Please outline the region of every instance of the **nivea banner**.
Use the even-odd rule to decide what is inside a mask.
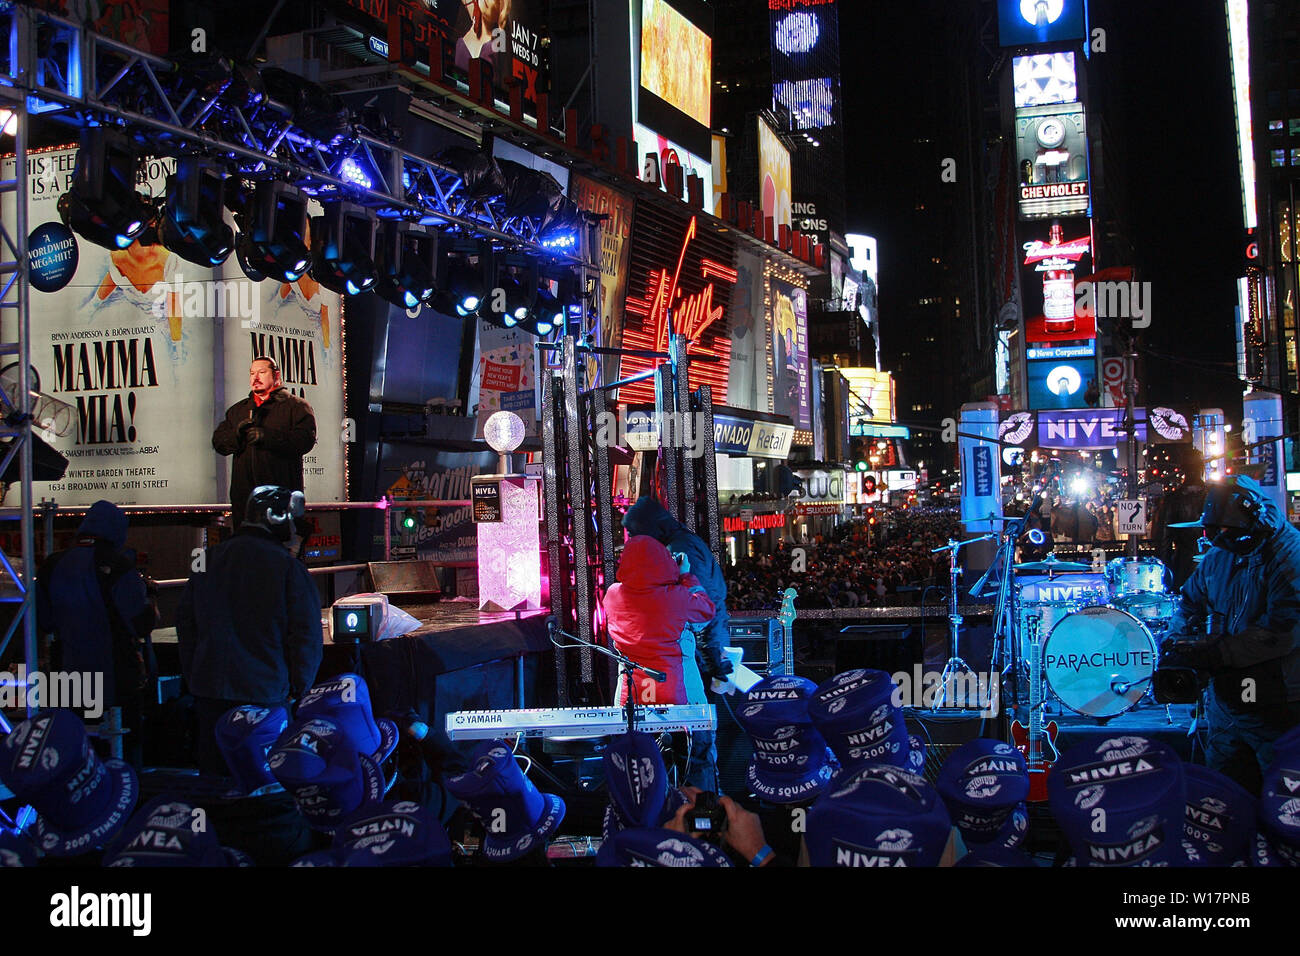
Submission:
[[[1285,458],[1280,436],[1284,433],[1280,395],[1272,394],[1252,393],[1243,397],[1243,436],[1247,445],[1262,442],[1274,437],[1280,440],[1255,445],[1247,450],[1250,462],[1264,466],[1258,480],[1261,487],[1283,514],[1287,513],[1284,471]]]
[[[961,519],[968,533],[1000,531],[1002,511],[1000,483],[1000,456],[996,442],[999,424],[999,410],[996,404],[985,402],[964,405],[961,410],[959,443],[961,472]]]

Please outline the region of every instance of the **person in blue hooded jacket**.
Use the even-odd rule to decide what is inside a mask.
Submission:
[[[696,661],[706,689],[714,678],[724,682],[733,669],[731,661],[723,653],[728,640],[727,585],[721,568],[705,541],[678,522],[655,497],[647,495],[639,498],[623,517],[623,526],[630,536],[647,535],[661,541],[673,555],[685,555],[690,573],[694,575],[715,608],[714,616],[703,625],[688,625],[696,636]],[[716,745],[711,733],[694,733],[691,739],[691,760],[686,782],[705,790],[716,791]]]
[[[1253,478],[1236,475],[1224,481],[1210,483],[1201,520],[1180,525],[1202,527],[1212,546],[1180,591],[1180,603],[1172,617],[1161,666],[1187,666],[1209,675],[1207,764],[1258,795],[1264,770],[1273,762],[1275,740],[1300,722],[1300,532],[1291,526]],[[1215,622],[1207,635],[1206,620]]]
[[[150,636],[158,615],[136,564],[134,553],[125,548],[129,518],[113,503],[103,499],[94,503],[78,527],[76,545],[49,555],[38,567],[36,585],[37,624],[39,632],[53,635],[51,658],[54,670],[103,675],[104,700],[98,702],[102,708],[121,707],[123,727],[130,731],[124,741],[124,753],[129,761],[139,764],[141,715],[153,669]]]

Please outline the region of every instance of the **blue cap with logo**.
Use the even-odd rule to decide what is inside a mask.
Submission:
[[[33,834],[41,850],[52,856],[68,857],[87,853],[107,844],[127,821],[136,804],[140,786],[134,770],[121,760],[101,761],[90,744],[82,720],[69,710],[50,710],[18,724],[0,743],[0,780],[21,802],[31,804],[38,814]]]
[[[204,809],[169,795],[162,795],[152,800],[138,811],[105,853],[104,862],[105,867],[162,868],[171,867],[252,867],[252,861],[239,850],[222,846],[214,829],[208,825],[207,815]]]
[[[747,769],[747,782],[757,796],[772,803],[785,804],[809,801],[828,785],[832,776],[831,752],[809,716],[808,701],[817,686],[807,679],[791,675],[770,675],[752,686],[741,700],[735,712],[736,718],[751,740],[755,754]]]
[[[896,701],[897,684],[887,672],[868,669],[855,669],[836,675],[817,687],[809,702],[809,713],[815,725],[835,754],[844,773],[868,764],[889,764],[915,770],[913,749],[901,708]],[[924,756],[922,752],[920,769],[924,769]]]
[[[269,792],[279,786],[267,762],[271,748],[288,727],[288,713],[282,706],[264,707],[253,705],[240,705],[226,712],[218,721],[214,729],[218,746],[239,788],[246,794],[252,795]]]
[[[818,798],[808,813],[806,843],[811,865],[821,867],[932,867],[938,864],[947,845],[952,828],[948,812],[937,791],[924,778],[891,765],[868,765],[848,775],[839,775],[834,789]]]
[[[1017,828],[1015,824],[1017,809],[1027,824],[1024,805],[1029,789],[1027,766],[1024,757],[1016,748],[1004,742],[985,738],[976,738],[956,748],[947,758],[936,779],[936,786],[949,810],[953,824],[969,844],[1017,842],[1024,836],[1024,826]]]
[[[368,686],[362,676],[352,673],[346,673],[311,688],[300,701],[296,713],[298,721],[313,717],[322,717],[336,724],[359,752],[367,755],[376,762],[382,764],[396,747],[398,735],[396,724],[385,718],[376,720],[373,714]]]
[[[317,717],[298,720],[285,732],[272,750],[268,763],[276,778],[293,797],[299,810],[313,829],[332,834],[341,821],[367,804],[381,802],[385,790],[384,779],[377,763],[365,754],[357,751],[353,743],[333,721]]]
[[[1244,865],[1249,858],[1255,825],[1256,801],[1249,792],[1223,774],[1199,765],[1184,764],[1187,792],[1186,814],[1184,821],[1184,842],[1189,864],[1195,866],[1221,866]]]
[[[558,829],[565,816],[565,802],[558,796],[540,792],[520,768],[510,747],[502,740],[488,740],[479,745],[471,756],[469,772],[446,778],[448,792],[465,803],[486,830],[481,851],[484,859],[493,862],[511,862],[541,848]]]
[[[597,856],[596,865],[602,867],[641,867],[704,868],[731,867],[731,862],[721,850],[706,842],[676,831],[662,828],[632,828],[620,832],[603,842]]]
[[[424,807],[412,801],[387,801],[376,806],[365,807],[342,823],[335,831],[334,842],[344,866],[383,867],[448,867],[452,865],[452,847],[444,829]]]
[[[603,757],[605,777],[610,797],[603,821],[603,834],[606,839],[623,829],[659,827],[672,817],[685,802],[679,791],[668,787],[668,776],[661,752],[655,738],[643,732],[616,735],[611,739]]]
[[[1071,748],[1055,763],[1047,785],[1051,809],[1081,866],[1181,866],[1187,861],[1181,844],[1187,800],[1183,765],[1175,750],[1162,742],[1135,735],[1121,735]]]

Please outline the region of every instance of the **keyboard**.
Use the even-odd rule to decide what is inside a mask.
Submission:
[[[591,707],[587,708],[545,708],[449,712],[446,716],[446,734],[452,740],[489,739],[512,736],[537,737],[597,737],[627,732],[626,712],[620,707]],[[637,730],[650,733],[715,730],[717,723],[715,706],[706,704],[639,706],[634,725]]]

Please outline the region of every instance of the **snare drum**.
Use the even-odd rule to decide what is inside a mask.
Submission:
[[[1122,607],[1120,599],[1129,598],[1131,603],[1137,603],[1148,597],[1154,603],[1159,599],[1155,596],[1168,593],[1171,576],[1165,564],[1157,558],[1134,558],[1122,557],[1111,560],[1107,566],[1107,576],[1113,602]]]
[[[1157,648],[1153,635],[1143,622],[1130,613],[1111,607],[1091,607],[1082,609],[1056,622],[1043,647],[1043,675],[1047,686],[1066,707],[1081,715],[1098,718],[1114,717],[1131,709],[1147,693],[1157,662]]]

